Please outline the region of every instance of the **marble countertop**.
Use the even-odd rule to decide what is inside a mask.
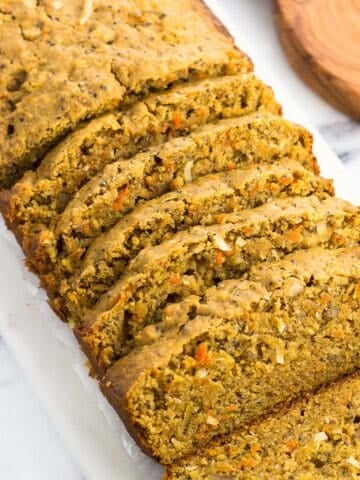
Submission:
[[[10,352],[0,337],[0,478],[6,480],[80,480],[84,477],[52,425],[43,408]],[[354,177],[360,176],[360,124],[354,122],[335,110],[309,90],[289,67],[278,40],[273,23],[273,2],[269,0],[222,0],[223,5],[228,9],[234,19],[252,44],[261,48],[269,69],[282,79],[285,86],[309,117],[344,163]]]

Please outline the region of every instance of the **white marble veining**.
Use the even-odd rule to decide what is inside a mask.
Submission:
[[[40,403],[0,337],[0,478],[6,480],[85,480],[82,474],[50,422]],[[288,65],[278,40],[272,19],[273,7],[271,0],[222,0],[223,4],[249,40],[250,47],[262,51],[270,70],[283,80],[284,84],[320,131],[354,176],[360,179],[360,126],[332,108],[305,86]]]

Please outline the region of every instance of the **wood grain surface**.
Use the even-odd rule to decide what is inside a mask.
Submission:
[[[306,83],[337,108],[360,121],[360,0],[277,0],[277,8],[276,19],[280,38],[290,62]]]

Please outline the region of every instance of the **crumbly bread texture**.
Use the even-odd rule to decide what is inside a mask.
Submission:
[[[167,91],[149,95],[127,110],[108,113],[81,125],[61,141],[45,156],[36,171],[30,171],[9,191],[0,192],[0,205],[9,226],[21,243],[50,225],[56,216],[62,212],[77,190],[108,164],[120,159],[129,158],[151,146],[165,142],[171,138],[187,134],[202,125],[217,120],[250,114],[255,111],[279,114],[282,110],[276,101],[270,88],[252,74],[239,74],[178,85]]]
[[[360,312],[360,246],[350,248],[331,250],[316,248],[291,254],[281,261],[252,268],[248,280],[228,280],[208,291],[205,301],[200,301],[197,308],[189,312],[188,321],[183,325],[167,332],[157,341],[134,350],[108,370],[102,381],[102,389],[143,449],[166,465],[186,454],[194,453],[217,435],[229,433],[255,420],[279,406],[359,368]]]
[[[162,480],[252,480],[256,479],[277,480],[347,480],[359,478],[360,474],[360,374],[358,373],[321,390],[313,396],[308,396],[282,412],[258,422],[231,435],[222,437],[199,451],[196,455],[168,468]]]
[[[139,0],[117,0],[110,2],[103,0],[46,1],[41,3],[33,0],[0,0],[0,49],[1,53],[0,106],[0,188],[11,185],[23,172],[34,164],[50,146],[84,119],[93,117],[145,94],[180,81],[251,71],[252,65],[248,58],[237,49],[227,31],[218,23],[200,0],[163,0],[159,1]]]
[[[239,211],[243,209],[256,207],[272,199],[299,196],[307,196],[315,193],[321,199],[333,194],[332,182],[315,175],[295,161],[287,160],[271,165],[256,165],[237,170],[202,177],[174,192],[166,194],[142,204],[121,220],[111,230],[94,241],[89,249],[79,272],[72,277],[63,281],[58,295],[52,301],[53,308],[66,318],[66,312],[62,311],[63,297],[78,305],[76,309],[80,315],[94,304],[125,271],[130,261],[145,247],[157,245],[168,239],[177,232],[199,224],[208,225],[217,222],[213,215]]]
[[[270,163],[286,158],[295,160],[316,173],[319,169],[312,153],[312,139],[307,130],[280,117],[269,114],[254,114],[249,116],[225,120],[205,126],[188,136],[174,139],[164,144],[137,155],[131,159],[118,161],[106,166],[103,172],[84,185],[57,220],[54,225],[42,231],[35,238],[23,239],[23,247],[28,257],[28,264],[36,272],[40,273],[44,285],[51,291],[53,288],[51,282],[55,282],[77,270],[80,262],[91,242],[102,233],[108,230],[121,218],[141,202],[154,198],[170,190],[174,190],[205,174],[229,170],[251,164]]]
[[[27,266],[38,275],[53,308],[72,328],[101,384],[101,388],[143,450],[169,467],[163,480],[226,480],[257,479],[314,480],[360,478],[359,373],[311,397],[317,390],[360,368],[360,209],[335,197],[332,182],[322,178],[312,148],[312,135],[304,128],[285,119],[271,89],[254,75],[252,61],[236,47],[231,36],[201,0],[0,0],[0,210],[25,253]]]
[[[196,227],[177,234],[159,246],[146,248],[132,261],[125,275],[107,291],[96,305],[84,315],[76,315],[77,304],[68,303],[70,321],[80,324],[77,333],[80,343],[91,360],[99,376],[120,357],[128,353],[136,343],[142,343],[157,336],[156,323],[161,322],[164,306],[181,300],[191,294],[203,294],[208,287],[221,280],[240,277],[255,263],[275,260],[292,251],[320,245],[333,248],[344,245],[358,244],[360,237],[359,227],[360,221],[359,209],[339,199],[330,198],[321,202],[317,197],[280,199],[254,209],[234,214],[222,215],[221,220],[226,223],[207,227]]]

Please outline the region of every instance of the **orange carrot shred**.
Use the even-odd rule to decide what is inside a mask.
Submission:
[[[230,405],[226,407],[226,410],[229,412],[234,412],[238,410],[239,409],[237,405]]]
[[[302,234],[301,233],[302,227],[300,226],[290,231],[287,235],[288,240],[291,242],[295,243],[300,241],[301,239]]]
[[[226,166],[226,169],[229,171],[234,170],[236,166],[234,162],[228,162]]]
[[[195,353],[195,359],[196,363],[202,366],[204,366],[208,365],[210,361],[210,357],[208,352],[208,348],[206,343],[202,343],[198,345],[198,346]]]
[[[286,186],[287,185],[291,184],[292,179],[288,177],[284,176],[281,176],[279,180],[281,184]]]
[[[175,162],[169,162],[167,166],[167,168],[171,173],[174,172],[175,168]]]
[[[175,285],[180,283],[181,279],[180,276],[176,275],[175,275],[171,277],[170,276],[169,281],[170,283]]]
[[[175,129],[179,129],[181,125],[181,117],[179,113],[180,112],[175,112],[173,116],[173,122]]]
[[[295,439],[291,439],[285,444],[287,449],[290,451],[292,451],[296,449],[298,445],[297,441]]]
[[[224,261],[224,257],[223,253],[220,250],[216,250],[215,259],[215,263],[217,267],[221,267]]]
[[[115,211],[120,211],[123,204],[127,197],[129,193],[129,189],[128,186],[125,186],[121,188],[115,201],[114,202],[113,207]]]
[[[251,454],[253,455],[257,453],[261,450],[261,445],[257,443],[253,443],[252,445],[251,443],[250,450]]]

